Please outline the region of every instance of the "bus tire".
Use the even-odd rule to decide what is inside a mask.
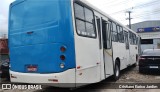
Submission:
[[[114,71],[114,80],[117,81],[119,79],[120,75],[120,65],[118,61],[116,61]]]
[[[138,66],[137,65],[137,63],[135,63],[131,66],[134,67]]]

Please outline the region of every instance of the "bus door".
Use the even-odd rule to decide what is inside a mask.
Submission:
[[[102,23],[102,29],[103,43],[103,52],[104,64],[106,77],[107,77],[113,74],[113,61],[112,56],[113,58],[112,54],[113,56],[112,47],[112,42],[111,37],[112,39],[111,35],[112,25],[111,21],[109,21],[103,20]]]
[[[129,46],[128,33],[129,32],[124,31],[125,39],[125,45],[126,49],[125,56],[126,60],[127,64],[126,62],[127,66],[130,64],[129,55],[130,55]]]

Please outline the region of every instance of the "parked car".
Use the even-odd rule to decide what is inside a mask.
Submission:
[[[7,59],[2,61],[1,60],[0,67],[0,77],[10,79],[9,76],[10,78],[9,71],[9,59]]]
[[[147,49],[143,51],[142,54],[139,59],[139,71],[140,73],[154,70],[160,70],[160,49]]]

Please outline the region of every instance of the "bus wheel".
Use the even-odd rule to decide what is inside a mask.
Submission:
[[[115,63],[114,74],[114,80],[117,81],[119,79],[120,75],[120,66],[118,62]]]

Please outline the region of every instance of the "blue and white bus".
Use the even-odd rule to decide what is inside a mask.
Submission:
[[[76,87],[88,84],[99,82],[113,75],[116,81],[120,74],[120,70],[124,69],[136,63],[136,59],[138,55],[138,35],[133,31],[129,29],[120,23],[109,16],[83,0],[17,0],[10,5],[9,18],[9,34],[10,64],[10,74],[11,82],[26,83],[33,83],[37,84],[42,83],[46,83],[53,86],[62,87]],[[63,85],[63,83],[70,83],[73,85]]]

